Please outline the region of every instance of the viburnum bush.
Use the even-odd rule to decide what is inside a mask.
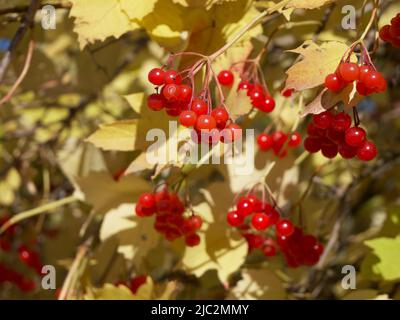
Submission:
[[[400,121],[399,67],[400,3],[396,1],[285,0],[275,1],[238,0],[50,1],[56,11],[56,30],[41,24],[40,13],[45,4],[40,1],[0,2],[0,299],[125,300],[210,299],[399,299],[400,261]],[[344,266],[354,266],[357,288],[350,291],[343,286]],[[355,10],[345,11],[343,5],[352,6]]]

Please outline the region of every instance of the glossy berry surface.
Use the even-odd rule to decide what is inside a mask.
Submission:
[[[158,68],[155,68],[151,70],[150,71],[148,74],[148,78],[149,82],[155,85],[163,85],[165,82],[165,73],[162,69]]]
[[[222,70],[218,75],[217,77],[220,84],[224,86],[230,86],[233,84],[234,80],[234,76],[232,72],[228,70]]]

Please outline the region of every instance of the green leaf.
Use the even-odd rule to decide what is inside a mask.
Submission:
[[[362,271],[367,277],[371,278],[375,278],[377,277],[385,280],[392,281],[400,279],[400,236],[394,238],[378,238],[371,240],[365,241],[365,244],[373,250],[372,253],[368,254],[363,262],[362,267]]]

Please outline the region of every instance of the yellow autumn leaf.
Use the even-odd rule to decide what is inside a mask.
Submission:
[[[84,177],[80,177],[75,180],[82,194],[83,200],[92,205],[95,211],[100,214],[106,213],[110,210],[117,207],[122,203],[131,203],[135,202],[141,193],[151,190],[149,183],[145,180],[134,175],[128,175],[123,177],[116,182],[108,172],[92,172]]]
[[[291,0],[287,6],[288,7],[290,7],[298,9],[314,9],[319,8],[327,4],[335,2],[337,0]]]
[[[200,215],[205,221],[205,232],[200,232],[201,241],[199,245],[193,248],[186,248],[181,263],[182,268],[188,272],[193,274],[199,277],[209,270],[216,270],[220,279],[223,283],[227,282],[230,275],[237,270],[244,261],[247,254],[247,243],[238,235],[237,231],[230,229],[225,221],[225,217],[221,222],[222,212],[216,212],[214,206],[204,202],[194,208],[194,211]],[[218,195],[222,194],[219,191]]]
[[[246,269],[241,272],[242,278],[231,291],[227,299],[254,300],[280,300],[285,299],[286,295],[284,287],[282,281],[269,269],[264,268],[262,269]]]
[[[140,20],[147,15],[153,11],[154,9],[155,4],[158,0],[133,1],[131,0],[119,0],[121,8],[128,16],[130,20],[134,20],[136,19]]]
[[[286,71],[287,77],[284,91],[285,89],[292,89],[299,91],[316,87],[323,84],[327,75],[335,71],[341,59],[348,48],[346,44],[336,41],[328,41],[318,45],[311,41],[306,41],[303,45],[293,50],[287,51],[301,55],[302,59],[293,65]]]
[[[78,39],[81,50],[88,44],[93,43],[98,40],[103,41],[110,36],[117,38],[129,31],[140,28],[138,24],[129,20],[128,16],[122,11],[120,1],[116,0],[102,1],[104,0],[90,0],[86,1],[72,0],[72,7],[69,15],[74,18],[74,30],[78,35]],[[141,1],[142,4],[147,2]]]
[[[123,285],[118,285],[118,286],[108,283],[101,288],[92,288],[90,292],[89,293],[85,295],[85,300],[134,300],[134,296],[128,287],[127,287]]]

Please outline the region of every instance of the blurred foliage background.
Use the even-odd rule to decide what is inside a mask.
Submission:
[[[372,56],[375,65],[389,82],[386,93],[364,98],[357,106],[363,126],[380,151],[378,159],[370,163],[335,158],[329,161],[318,155],[306,156],[300,149],[282,160],[261,152],[256,157],[256,173],[250,177],[234,176],[229,165],[204,165],[191,174],[187,182],[195,208],[206,221],[200,247],[185,248],[178,243],[168,243],[156,233],[150,220],[134,217],[134,205],[140,193],[153,188],[150,180],[153,170],[143,159],[145,129],[167,126],[168,116],[152,113],[143,106],[144,97],[154,91],[147,81],[147,73],[153,67],[162,65],[170,52],[189,51],[211,54],[221,47],[263,10],[273,7],[278,1],[228,0],[151,0],[132,2],[126,0],[48,1],[0,0],[0,60],[4,62],[10,42],[18,36],[8,65],[0,82],[0,96],[4,97],[12,88],[24,68],[31,43],[35,43],[28,72],[10,99],[0,105],[0,217],[3,221],[38,207],[41,212],[21,221],[1,235],[0,264],[18,272],[34,282],[34,288],[25,291],[9,282],[0,283],[0,299],[55,299],[60,296],[75,299],[374,299],[400,299],[400,144],[400,94],[400,50],[382,42]],[[228,67],[232,63],[257,54],[273,34],[261,66],[278,107],[271,115],[255,114],[241,122],[243,126],[261,131],[269,124],[288,132],[298,120],[300,133],[304,136],[309,117],[299,118],[300,109],[317,95],[317,87],[297,93],[289,99],[282,97],[279,91],[285,86],[286,72],[300,57],[288,51],[298,47],[308,39],[316,42],[337,41],[349,46],[364,29],[372,11],[372,1],[305,1],[293,0],[269,15],[215,62],[216,71]],[[267,181],[282,207],[288,210],[309,190],[300,207],[291,212],[295,221],[300,219],[304,230],[317,236],[326,246],[327,253],[316,267],[287,268],[280,257],[266,259],[257,253],[247,254],[247,245],[225,222],[226,213],[243,186],[258,180],[268,173]],[[133,145],[128,151],[118,136],[110,142],[116,148],[99,148],[85,140],[102,124],[136,118],[131,130]],[[22,262],[17,249],[25,245],[39,255],[41,263],[55,265],[57,272],[57,290],[43,290],[40,286],[40,275]],[[386,25],[400,10],[399,1],[380,1],[378,26]],[[341,285],[342,265],[354,265],[357,272],[357,290],[345,290]],[[44,30],[41,25],[41,6],[52,3],[56,9],[56,29]],[[342,7],[350,4],[356,8],[357,30],[345,30],[341,27]],[[137,291],[115,284],[132,279],[142,284]],[[131,173],[119,179],[113,179],[129,166]],[[371,48],[374,41],[374,31],[364,41]],[[180,65],[188,65],[194,61],[182,60]]]

